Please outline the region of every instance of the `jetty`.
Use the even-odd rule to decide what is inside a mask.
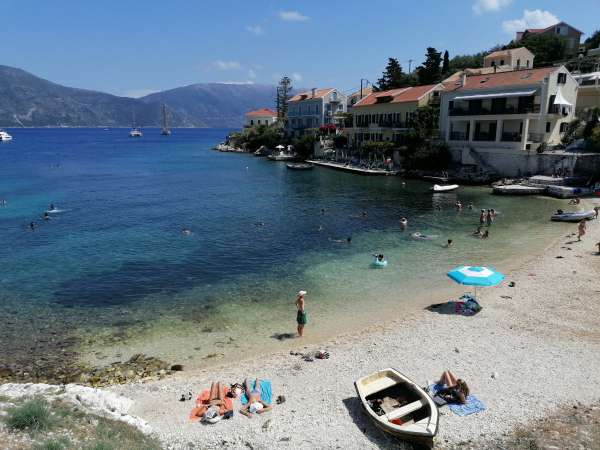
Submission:
[[[387,176],[391,175],[394,176],[399,174],[399,170],[391,170],[375,168],[368,168],[356,166],[345,163],[340,163],[331,161],[313,160],[307,160],[306,162],[314,165],[333,169],[362,175],[379,176]]]
[[[518,182],[510,182],[493,185],[492,190],[493,194],[510,195],[546,195],[557,198],[570,198],[593,195],[596,191],[596,187],[585,187],[586,180],[574,177],[554,177],[541,175],[537,175]]]

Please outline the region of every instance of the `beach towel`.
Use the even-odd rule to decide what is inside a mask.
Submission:
[[[447,404],[450,409],[457,415],[462,417],[482,411],[486,409],[485,405],[484,405],[475,395],[471,394],[466,397],[466,404],[449,403]],[[431,397],[436,395],[441,390],[446,386],[439,383],[428,385],[428,391]]]
[[[210,389],[204,389],[199,395],[196,400],[196,407],[194,407],[190,413],[189,420],[193,422],[201,420],[201,414],[206,410],[206,406],[210,405]],[[225,386],[223,388],[224,404],[224,408],[220,409],[224,412],[233,410],[233,399],[226,396],[229,391],[229,387]]]
[[[272,402],[272,388],[270,380],[264,380],[260,379],[261,395],[261,399],[265,404],[270,405]],[[248,399],[245,393],[239,398],[243,406],[248,403]],[[255,389],[257,380],[256,380],[250,382],[251,389]]]

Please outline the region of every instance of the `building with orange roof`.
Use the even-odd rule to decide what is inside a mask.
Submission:
[[[564,22],[560,22],[545,28],[534,29],[532,28],[517,32],[515,37],[514,42],[518,42],[529,35],[541,34],[554,35],[564,38],[566,43],[566,48],[569,53],[575,53],[579,50],[580,40],[583,32],[575,28]]]
[[[353,118],[353,127],[349,132],[349,138],[351,143],[358,146],[367,141],[383,141],[402,142],[403,137],[410,128],[410,120],[419,107],[439,104],[440,93],[443,89],[443,84],[432,84],[428,85],[402,88],[385,91],[373,92],[356,102],[352,108]]]
[[[559,144],[563,133],[574,116],[578,87],[577,82],[565,67],[561,66],[473,75],[469,76],[465,73],[459,78],[451,82],[446,81],[441,103],[440,116],[440,126],[441,136],[456,153],[455,159],[465,164],[477,164],[472,151],[479,153],[514,153],[518,154],[537,149],[541,146]]]
[[[271,125],[277,121],[277,113],[269,108],[262,108],[245,113],[245,127],[250,127],[260,125]]]
[[[326,88],[318,89],[314,88],[309,91],[298,93],[288,100],[288,120],[286,126],[288,133],[292,136],[300,136],[310,129],[315,129],[324,125],[335,124],[336,120],[336,115],[347,111],[347,96],[337,89],[333,88]]]

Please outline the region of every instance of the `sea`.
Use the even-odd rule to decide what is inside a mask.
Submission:
[[[366,177],[318,167],[308,171],[291,171],[284,164],[248,154],[222,153],[212,150],[232,129],[174,129],[171,136],[161,136],[158,129],[144,129],[142,138],[129,138],[127,129],[9,129],[14,141],[0,145],[0,233],[0,365],[32,363],[41,371],[49,355],[62,355],[94,365],[108,364],[139,352],[194,367],[227,362],[325,339],[407,316],[411,312],[458,296],[469,288],[454,284],[445,274],[456,265],[487,265],[502,271],[510,271],[548,246],[569,225],[551,223],[548,216],[565,202],[541,197],[507,197],[490,195],[491,188],[462,186],[449,194],[431,194],[431,183],[392,176]],[[303,340],[295,339],[295,294],[305,289],[308,320]],[[493,208],[499,213],[486,240],[473,237],[481,208]],[[386,268],[374,268],[372,254],[383,253],[389,262]],[[431,239],[415,240],[410,235],[418,231]],[[408,218],[408,229],[401,230],[399,219]],[[461,212],[455,209],[457,199],[466,207]],[[56,209],[42,218],[52,203]],[[454,240],[450,248],[444,247],[448,239]]]

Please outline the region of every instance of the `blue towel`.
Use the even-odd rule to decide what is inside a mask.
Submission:
[[[486,409],[486,406],[474,395],[472,394],[466,397],[466,403],[464,404],[448,403],[448,407],[457,415],[462,417],[482,411]],[[429,392],[432,397],[445,387],[445,385],[438,383],[429,385]]]
[[[486,409],[485,405],[472,394],[466,397],[466,404],[448,404],[449,408],[457,415],[462,417],[482,411]]]
[[[265,403],[269,405],[272,403],[272,388],[270,380],[260,380],[261,396],[261,400]],[[248,399],[245,393],[239,398],[243,406],[248,403]],[[249,382],[252,389],[256,388],[256,380]]]

